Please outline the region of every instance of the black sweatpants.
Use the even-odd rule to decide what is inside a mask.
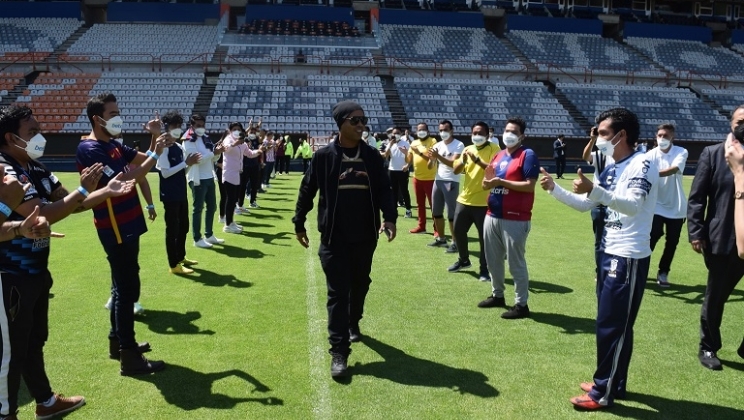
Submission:
[[[708,273],[707,285],[701,311],[700,326],[700,349],[716,352],[722,348],[722,340],[720,330],[725,304],[738,283],[744,275],[744,261],[738,257],[736,248],[728,255],[703,254]]]
[[[248,183],[243,195],[250,194],[250,204],[256,203],[258,191],[261,187],[261,167],[257,165],[250,167],[244,169],[248,172]]]
[[[456,205],[453,225],[455,242],[459,245],[457,245],[460,262],[469,261],[468,236],[468,232],[473,224],[475,224],[479,241],[480,248],[479,265],[479,273],[488,275],[488,270],[487,266],[483,240],[483,228],[484,222],[487,212],[487,207],[468,206],[458,202]]]
[[[138,348],[135,338],[133,304],[139,300],[141,283],[140,283],[138,258],[140,247],[140,239],[138,235],[135,239],[123,243],[103,246],[111,269],[112,287],[112,310],[110,310],[110,327],[109,338],[119,340],[120,348],[129,350]]]
[[[215,166],[215,176],[217,183],[220,195],[218,207],[219,217],[221,218],[226,217],[224,213],[226,204],[227,196],[226,187],[225,189],[225,184],[222,179],[222,168]]]
[[[189,219],[188,214],[189,210],[188,201],[176,201],[172,202],[163,202],[165,225],[166,225],[165,234],[166,251],[170,268],[174,268],[178,264],[185,258],[186,254],[185,246],[187,235],[189,231]]]
[[[3,338],[0,342],[0,350],[4,356],[0,362],[0,416],[14,415],[18,408],[17,402],[20,382],[22,376],[31,395],[37,403],[45,402],[53,395],[44,365],[43,348],[48,337],[48,323],[49,293],[53,283],[49,271],[40,274],[20,276],[8,273],[0,273],[0,281],[2,288],[2,311],[4,315],[0,320],[0,332]]]
[[[329,334],[330,352],[335,353],[350,354],[349,327],[357,327],[363,315],[364,304],[371,282],[370,274],[374,252],[377,245],[377,240],[353,243],[341,242],[334,242],[330,245],[321,243],[318,252],[323,270],[326,276],[327,290],[328,330]]]
[[[236,202],[239,207],[244,207],[244,200],[247,193],[247,187],[250,182],[250,168],[244,166],[243,170],[240,174],[240,183],[239,188],[241,192],[237,198],[237,202]]]
[[[411,202],[409,188],[409,172],[389,170],[389,174],[393,195],[396,201],[397,202],[402,195],[405,210],[411,210]]]
[[[651,249],[654,250],[657,243],[662,236],[666,235],[666,237],[663,253],[659,262],[659,273],[669,273],[671,266],[680,237],[681,231],[686,219],[671,219],[658,215],[654,215],[652,225],[650,240]],[[666,226],[666,234],[664,231]]]
[[[233,221],[234,217],[235,207],[238,202],[239,196],[244,195],[245,187],[241,189],[241,185],[235,185],[225,181],[224,186],[225,194],[226,198],[223,210],[225,215],[225,219],[226,221],[225,226],[230,225]]]

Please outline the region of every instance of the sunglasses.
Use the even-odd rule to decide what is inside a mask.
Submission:
[[[346,118],[346,120],[349,120],[352,125],[357,125],[361,123],[365,125],[368,123],[368,118],[365,116],[355,116],[357,117]]]

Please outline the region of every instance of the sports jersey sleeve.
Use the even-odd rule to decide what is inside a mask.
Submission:
[[[132,163],[132,162],[137,156],[139,152],[136,150],[128,146],[124,145],[120,145],[119,147],[120,147],[122,151],[122,155],[127,162],[128,163]]]
[[[76,160],[78,172],[82,172],[82,170],[96,163],[101,163],[106,165],[110,159],[107,153],[94,142],[88,141],[84,141],[79,144],[76,155]]]
[[[0,165],[4,167],[6,176],[14,178],[18,180],[22,185],[31,184],[30,186],[26,191],[22,203],[24,203],[34,199],[41,198],[34,184],[29,178],[18,173],[14,167],[10,164],[4,161],[0,161]]]
[[[530,179],[537,179],[540,173],[539,166],[539,160],[533,150],[529,149],[526,149],[524,163],[522,169],[523,175],[525,180]]]
[[[677,155],[674,159],[671,165],[673,167],[679,168],[678,169],[679,173],[683,173],[685,168],[686,162],[688,158],[689,153],[686,149],[682,149],[682,152]]]
[[[581,212],[585,212],[590,210],[597,206],[597,203],[581,195],[572,193],[555,184],[553,191],[547,192],[560,202],[572,208]]]
[[[651,190],[652,186],[658,182],[658,166],[647,156],[644,157],[640,164],[634,164],[626,170],[621,181],[626,184],[627,191],[627,195],[623,196],[619,195],[607,190],[600,186],[595,186],[589,194],[588,198],[593,201],[600,203],[620,213],[630,216],[636,215],[641,209],[644,202],[648,197]]]

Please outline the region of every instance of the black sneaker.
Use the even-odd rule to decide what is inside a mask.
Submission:
[[[500,316],[504,319],[513,319],[528,318],[530,315],[529,309],[527,305],[522,306],[520,305],[515,305],[506,312]]]
[[[343,377],[347,376],[347,364],[348,356],[340,353],[331,353],[332,358],[331,367],[331,376],[335,378],[338,377]]]
[[[505,298],[501,297],[490,296],[479,303],[478,306],[480,308],[506,307]]]
[[[446,239],[440,239],[438,236],[434,241],[428,244],[429,247],[434,247],[447,246],[447,242]]]
[[[491,281],[490,274],[488,271],[482,271],[479,275],[479,281],[484,282],[489,282]]]
[[[448,271],[452,273],[460,271],[460,270],[469,268],[472,266],[470,261],[469,260],[465,261],[464,262],[458,259],[455,263],[448,268]]]
[[[353,327],[349,329],[349,341],[352,342],[360,342],[362,339],[362,335],[360,331],[359,327]]]
[[[410,218],[414,217],[412,215],[412,211],[410,210],[406,210],[405,214],[405,218]]]
[[[455,243],[452,243],[445,251],[445,253],[458,253],[458,249]]]
[[[702,365],[707,368],[713,370],[722,370],[722,365],[715,352],[710,351],[706,350],[700,350],[698,357]]]

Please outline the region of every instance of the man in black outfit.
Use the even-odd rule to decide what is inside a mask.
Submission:
[[[708,272],[707,286],[701,312],[700,347],[698,357],[704,367],[714,370],[722,370],[722,365],[716,354],[722,347],[720,328],[725,302],[744,274],[744,261],[738,257],[735,238],[734,219],[734,179],[725,159],[725,142],[704,148],[699,159],[688,202],[688,233],[693,250],[703,255]],[[744,121],[744,106],[740,106],[734,113],[731,121],[732,129]],[[744,358],[744,341],[737,352]]]
[[[331,377],[342,377],[347,375],[347,359],[351,351],[349,343],[362,340],[359,325],[363,312],[363,306],[371,281],[370,275],[373,256],[380,233],[385,232],[390,242],[395,238],[397,213],[394,203],[390,183],[379,152],[360,140],[367,121],[363,109],[355,102],[345,101],[337,104],[333,109],[333,117],[339,128],[339,137],[327,146],[319,149],[313,156],[309,167],[302,180],[293,221],[297,239],[306,248],[310,245],[305,228],[306,215],[311,211],[316,193],[320,193],[321,198],[318,204],[318,229],[321,234],[319,250],[319,255],[326,278],[328,293],[327,305],[330,352],[332,356]],[[381,210],[385,221],[381,223],[380,216]]]
[[[556,174],[558,179],[563,179],[563,175],[565,171],[565,166],[566,162],[565,155],[565,149],[564,136],[563,134],[559,134],[557,139],[553,142],[553,157],[556,163]]]

